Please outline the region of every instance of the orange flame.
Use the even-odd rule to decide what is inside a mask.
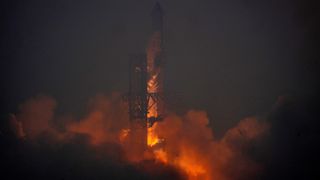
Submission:
[[[177,166],[183,169],[189,176],[197,178],[201,175],[206,173],[206,171],[203,165],[199,164],[198,159],[194,158],[196,156],[190,156],[188,149],[184,149],[183,153],[181,154],[179,158],[175,158],[169,161],[168,152],[165,151],[165,149],[157,147],[156,149],[152,149],[156,160],[166,164],[169,164]],[[159,75],[161,71],[161,68],[155,66],[155,59],[160,55],[161,51],[161,32],[155,32],[151,37],[148,44],[147,51],[147,67],[149,78],[147,84],[147,89],[148,93],[157,93],[161,91],[161,84],[160,80]],[[156,130],[158,127],[158,123],[156,121],[151,127],[148,123],[147,138],[147,143],[149,147],[153,147],[164,140],[159,137],[159,136]],[[148,104],[149,108],[148,112],[147,117],[150,118],[154,117],[155,118],[159,116],[159,109],[158,111],[159,106],[158,102],[150,98]],[[204,178],[201,176],[201,179],[210,179],[208,178]]]
[[[161,33],[159,32],[155,32],[151,37],[148,43],[148,45],[146,50],[147,58],[147,69],[149,76],[149,78],[147,84],[147,89],[148,93],[155,93],[159,92],[159,74],[161,69],[160,68],[155,66],[155,60],[158,55],[160,55],[161,51],[161,45],[160,47],[161,41]],[[148,129],[147,142],[148,146],[152,147],[161,141],[157,134],[155,133],[154,129],[156,128],[157,124],[155,122],[151,128],[149,123],[148,125]],[[154,117],[158,117],[159,113],[158,112],[158,103],[151,98],[150,99],[148,103],[149,108],[147,116],[149,118]]]

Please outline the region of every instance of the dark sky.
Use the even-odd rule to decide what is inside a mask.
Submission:
[[[165,12],[164,27],[166,60],[165,75],[165,88],[170,92],[177,92],[183,95],[183,105],[208,111],[215,131],[221,133],[244,117],[268,112],[279,96],[311,91],[311,87],[306,87],[302,66],[308,65],[308,59],[303,57],[307,47],[311,28],[315,22],[311,13],[311,18],[305,13],[310,13],[308,8],[313,8],[312,3],[302,3],[298,1],[263,1],[243,0],[225,1],[221,0],[211,1],[173,1],[160,1]],[[129,54],[144,51],[151,28],[150,13],[155,1],[148,0],[136,2],[132,1],[72,1],[68,0],[58,1],[33,1],[2,1],[3,28],[1,34],[1,44],[3,89],[6,105],[11,112],[22,100],[40,93],[50,95],[58,99],[60,112],[79,112],[89,98],[99,92],[108,93],[112,91],[127,91],[127,71]],[[309,18],[311,22],[305,22],[305,18]]]
[[[272,153],[261,158],[269,168],[270,176],[274,180],[280,168],[283,177],[290,177],[285,173],[294,172],[304,175],[316,172],[308,167],[318,151],[315,147],[320,136],[318,129],[319,112],[316,108],[319,89],[319,16],[320,9],[315,0],[186,0],[182,1],[160,0],[165,13],[164,22],[164,44],[166,56],[165,77],[165,90],[181,94],[182,99],[179,105],[184,109],[202,109],[208,112],[213,131],[219,136],[246,116],[267,116],[272,125],[269,149]],[[151,20],[150,13],[156,1],[150,0],[103,0],[87,1],[57,0],[53,1],[35,0],[24,1],[12,0],[3,0],[0,5],[1,23],[0,36],[1,113],[2,123],[10,112],[16,112],[19,104],[29,98],[38,94],[48,94],[58,101],[58,113],[72,113],[81,115],[89,98],[99,93],[123,92],[127,91],[129,53],[144,52],[151,30]],[[289,106],[282,104],[280,109],[272,111],[279,96],[289,97]]]

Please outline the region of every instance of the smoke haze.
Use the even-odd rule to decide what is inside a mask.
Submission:
[[[312,0],[281,0],[277,1],[263,0],[259,1],[249,0],[187,0],[183,1],[161,0],[164,11],[164,43],[165,65],[163,69],[164,91],[178,96],[178,102],[170,104],[168,116],[153,129],[166,140],[164,149],[156,148],[138,160],[129,153],[137,147],[129,145],[127,138],[129,125],[127,107],[121,100],[121,94],[128,90],[128,53],[145,52],[151,36],[151,19],[149,15],[155,1],[146,0],[136,1],[124,0],[120,1],[106,0],[85,1],[59,0],[54,1],[36,0],[2,0],[0,4],[1,23],[0,36],[0,144],[1,176],[10,179],[225,179],[319,179],[318,166],[320,149],[318,145],[319,133],[319,48],[319,2]]]
[[[84,161],[103,163],[110,163],[109,166],[124,171],[120,166],[132,166],[137,172],[147,176],[149,175],[158,177],[177,176],[176,178],[201,179],[244,179],[256,177],[262,170],[262,166],[250,158],[250,155],[245,153],[250,146],[251,143],[257,140],[267,132],[270,127],[264,122],[259,122],[254,116],[240,121],[234,128],[229,129],[221,139],[214,137],[212,130],[208,126],[209,120],[205,111],[190,110],[184,115],[180,116],[174,113],[166,117],[163,121],[158,123],[155,130],[160,137],[165,139],[165,148],[160,151],[155,150],[154,154],[137,163],[130,161],[130,151],[132,151],[132,147],[125,146],[121,140],[121,136],[122,130],[128,128],[128,123],[127,111],[125,105],[121,100],[121,96],[114,92],[111,96],[107,96],[100,94],[89,100],[87,113],[84,118],[78,119],[58,117],[55,113],[57,103],[52,97],[41,95],[30,99],[21,104],[18,113],[10,116],[11,127],[20,143],[27,144],[32,152],[26,152],[25,156],[29,153],[55,153],[59,154],[65,148],[74,148],[78,146],[77,153],[84,153],[85,157]],[[69,157],[64,157],[64,163],[73,163],[74,159]],[[59,118],[60,124],[63,123],[63,127],[58,128],[55,123]],[[140,165],[144,166],[145,163],[149,163],[147,169],[139,169]],[[47,160],[56,163],[54,159],[49,156]],[[69,178],[64,171],[61,177]],[[80,167],[75,167],[76,172],[82,169]],[[122,178],[114,174],[110,177]],[[88,177],[92,176],[94,172],[89,172]],[[57,167],[53,167],[57,170],[65,171]],[[43,169],[38,172],[44,174],[43,170],[48,171]],[[78,155],[71,155],[76,158]]]

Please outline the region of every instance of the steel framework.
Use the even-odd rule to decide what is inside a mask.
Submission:
[[[128,104],[129,117],[131,125],[131,134],[134,139],[132,139],[138,143],[144,145],[142,146],[147,146],[147,132],[148,134],[147,128],[151,128],[154,123],[163,119],[163,115],[161,113],[156,117],[148,117],[148,113],[150,109],[156,104],[163,105],[163,94],[159,92],[160,93],[149,93],[147,90],[147,81],[148,77],[147,66],[146,55],[142,53],[143,54],[134,54],[130,56],[129,75],[129,91],[124,97],[124,99]],[[151,99],[153,103],[149,103]]]

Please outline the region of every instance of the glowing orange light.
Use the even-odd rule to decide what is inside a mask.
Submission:
[[[119,138],[120,142],[124,142],[126,138],[127,138],[130,131],[130,129],[123,129],[120,131]]]
[[[160,32],[155,32],[151,37],[146,50],[147,56],[147,69],[149,76],[149,78],[147,82],[147,89],[148,93],[155,93],[159,92],[159,80],[158,76],[160,72],[160,68],[155,66],[155,59],[157,55],[161,52],[160,42],[161,36]],[[155,129],[157,125],[156,121],[152,126],[151,128],[149,123],[148,125],[147,138],[147,143],[149,147],[151,147],[155,145],[161,141],[155,131]],[[154,118],[158,117],[158,106],[157,102],[150,98],[148,104],[149,107],[147,117],[150,118]]]

